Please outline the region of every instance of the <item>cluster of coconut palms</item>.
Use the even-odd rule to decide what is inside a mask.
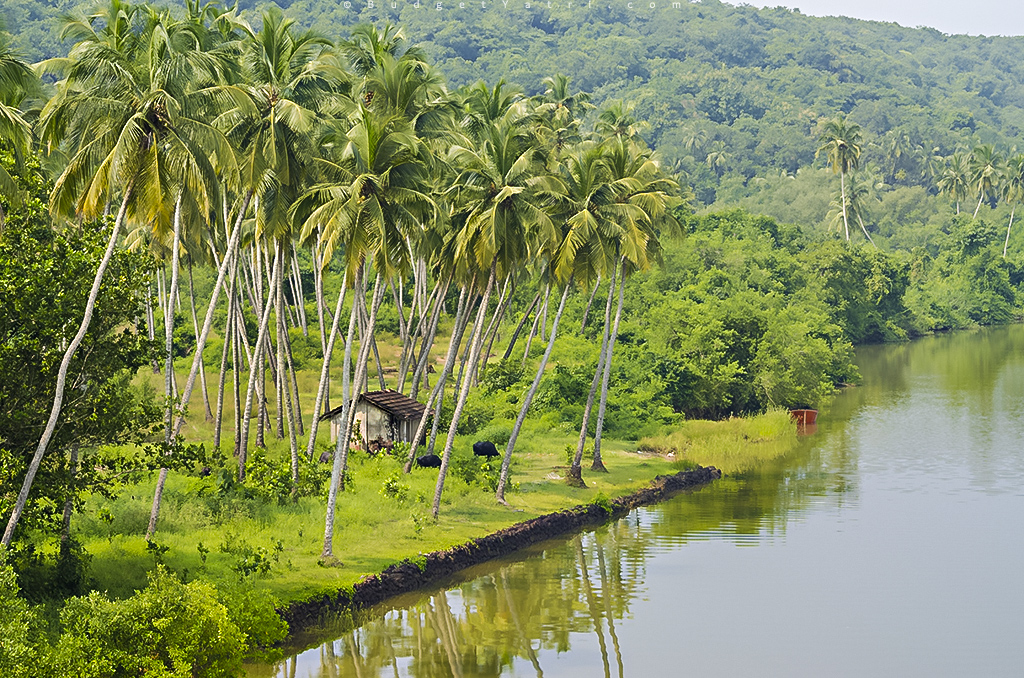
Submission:
[[[24,113],[36,87],[33,72],[9,53],[0,54],[0,135],[20,153],[35,147],[56,170],[50,206],[54,218],[76,222],[113,214],[106,259],[100,264],[78,334],[69,341],[51,416],[4,539],[8,542],[60,412],[64,373],[87,327],[108,259],[115,247],[147,247],[167,263],[155,278],[155,303],[164,317],[167,450],[177,444],[197,381],[220,447],[227,373],[233,374],[238,478],[245,480],[251,428],[258,447],[269,424],[266,376],[275,384],[278,435],[289,438],[293,487],[297,489],[300,454],[314,455],[319,413],[328,406],[332,355],[337,341],[345,342],[341,370],[342,425],[333,457],[323,553],[330,557],[335,497],[343,484],[358,394],[369,387],[370,362],[375,360],[381,388],[386,386],[375,335],[381,305],[395,304],[402,345],[392,387],[427,404],[415,442],[425,437],[428,420],[434,424],[428,445],[433,448],[446,389],[454,401],[432,510],[437,515],[459,419],[518,289],[541,289],[527,309],[546,324],[549,304],[558,303],[549,326],[539,334],[548,342],[505,451],[496,499],[503,502],[512,452],[556,339],[567,298],[575,290],[595,290],[600,279],[609,280],[600,355],[569,481],[582,482],[580,469],[592,408],[597,404],[594,466],[601,468],[600,439],[625,278],[658,259],[660,230],[670,227],[679,189],[641,141],[628,107],[614,106],[596,115],[564,76],[549,78],[545,95],[529,98],[501,82],[454,91],[394,27],[356,26],[349,40],[337,45],[311,32],[300,31],[277,11],[264,12],[256,30],[232,10],[189,0],[182,16],[161,8],[112,0],[95,15],[65,21],[61,35],[74,44],[67,57],[37,64],[35,72],[56,82],[35,113]],[[312,327],[303,304],[302,260],[311,261],[323,360],[314,409],[304,426],[288,329]],[[173,370],[174,309],[185,268],[191,292],[193,265],[213,267],[216,278],[204,317],[191,304],[196,343],[188,377],[178,385]],[[427,391],[427,373],[447,299],[455,309],[444,366]],[[209,396],[202,353],[212,331],[224,337],[219,383]],[[324,273],[332,262],[345,270],[338,299],[325,298]],[[154,496],[149,535],[157,528],[164,468]],[[245,331],[246,313],[259,329],[254,343]]]

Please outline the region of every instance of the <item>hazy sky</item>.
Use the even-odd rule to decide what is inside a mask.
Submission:
[[[784,6],[798,9],[805,14],[817,16],[837,15],[863,19],[894,22],[907,27],[928,26],[950,34],[958,33],[992,35],[1024,35],[1024,3],[1019,0],[863,0],[781,0],[777,2],[762,0],[753,0],[749,3],[756,6]]]

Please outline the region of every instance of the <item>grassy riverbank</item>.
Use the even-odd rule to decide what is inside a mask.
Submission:
[[[689,422],[671,436],[641,442],[609,441],[603,451],[609,474],[584,473],[588,488],[571,489],[562,480],[566,466],[566,449],[574,436],[541,427],[527,428],[513,463],[513,480],[519,488],[508,496],[510,507],[498,506],[492,494],[494,472],[468,452],[474,437],[459,437],[439,520],[429,517],[436,479],[436,469],[417,469],[405,476],[397,459],[354,454],[349,487],[339,496],[334,544],[337,563],[320,564],[325,506],[320,494],[280,502],[231,484],[223,471],[203,477],[171,473],[165,490],[160,526],[152,547],[144,539],[155,479],[148,479],[123,491],[116,499],[92,498],[76,521],[76,533],[91,557],[90,571],[97,588],[119,598],[145,586],[146,574],[161,562],[185,579],[203,578],[223,586],[246,578],[285,603],[339,590],[398,561],[453,546],[543,514],[606,497],[617,498],[647,485],[654,477],[696,464],[720,466],[728,473],[780,455],[792,446],[796,434],[785,412],[719,422]],[[287,458],[287,443],[270,439],[267,469]]]

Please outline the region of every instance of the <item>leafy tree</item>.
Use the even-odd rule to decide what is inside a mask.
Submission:
[[[149,257],[120,250],[109,254],[111,276],[92,292],[88,287],[98,261],[105,256],[104,244],[110,229],[109,221],[85,222],[81,228],[52,229],[40,195],[47,186],[33,162],[28,163],[25,175],[16,175],[24,192],[33,196],[20,207],[11,210],[0,240],[0,425],[4,472],[0,476],[0,513],[13,516],[8,528],[8,544],[14,535],[15,516],[23,510],[29,526],[55,530],[60,526],[60,507],[81,488],[104,485],[104,476],[87,460],[96,446],[135,441],[158,419],[152,404],[141,400],[129,384],[131,375],[154,355],[140,323],[148,273],[152,265]],[[31,471],[34,452],[50,412],[62,367],[69,376],[67,397],[55,420],[50,445],[59,452],[38,460],[38,479],[30,500],[24,480]],[[69,363],[64,347],[75,324],[75,317],[92,293],[97,301],[91,324],[80,338],[82,349]],[[71,451],[82,449],[78,476],[69,460]],[[21,498],[23,509],[19,510],[16,497]]]

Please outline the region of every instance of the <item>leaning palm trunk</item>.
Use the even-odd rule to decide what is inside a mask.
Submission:
[[[369,356],[373,343],[373,339],[379,308],[383,299],[382,275],[377,273],[371,301],[371,309],[368,315],[366,327],[360,343],[360,351],[356,361],[352,392],[349,396],[349,408],[342,432],[342,438],[347,441],[351,435],[355,416],[355,408],[361,389],[367,384]],[[342,448],[342,488],[344,483],[344,474],[347,468],[348,444]]]
[[[344,475],[346,469],[349,444],[354,418],[354,412],[360,385],[365,378],[369,356],[369,340],[375,324],[378,310],[383,297],[381,290],[381,274],[377,273],[370,314],[367,326],[367,333],[363,334],[356,364],[351,396],[345,392],[347,386],[343,383],[343,405],[342,418],[343,424],[337,438],[328,497],[328,504],[325,521],[324,547],[321,555],[323,559],[333,558],[333,531],[337,492],[343,487]],[[358,312],[359,300],[354,298],[352,313],[346,343],[346,353],[344,369],[347,374],[351,352],[351,348]],[[361,286],[357,280],[357,289]]]
[[[429,321],[429,329],[421,345],[416,367],[413,374],[410,396],[413,399],[417,399],[420,386],[428,368],[430,353],[435,340],[441,314],[444,298],[451,281],[450,277],[443,287],[439,285],[435,287],[436,295]]]
[[[526,309],[522,318],[515,329],[504,354],[502,360],[508,360],[521,332],[522,329],[529,318],[530,314],[540,299],[541,294],[539,291],[531,303]]]
[[[79,328],[66,350],[58,369],[53,406],[39,443],[31,461],[0,544],[5,547],[9,546],[21,515],[27,502],[28,496],[44,455],[56,429],[62,406],[67,375],[70,365],[87,332],[91,322],[96,302],[106,269],[113,255],[117,241],[134,188],[134,180],[131,180],[127,187],[103,257],[97,269]]]
[[[214,286],[201,333],[197,340],[192,366],[181,397],[179,414],[170,438],[177,438],[184,424],[187,406],[193,389],[206,342],[212,327],[215,310],[219,295],[232,262],[240,240],[241,224],[252,197],[250,190],[243,200],[240,211],[227,245],[227,250],[219,268],[217,280]],[[166,479],[166,469],[161,469],[161,478],[155,491],[149,526],[147,530],[147,539],[151,538],[157,523],[164,485],[162,481]]]
[[[420,443],[425,433],[426,423],[429,418],[428,413],[443,395],[444,385],[454,363],[466,324],[464,318],[469,317],[465,310],[467,294],[467,288],[463,287],[460,294],[456,315],[443,370],[428,398],[424,411],[412,440],[408,457],[404,469],[405,474],[410,472]],[[435,415],[434,420],[438,420]]]
[[[601,395],[596,426],[593,459],[591,469],[595,471],[607,472],[601,457],[601,442],[604,423],[614,347],[618,334],[622,312],[624,288],[626,279],[625,270],[625,263],[624,259],[621,263],[621,270],[617,306],[614,322],[607,344]]]
[[[984,191],[979,191],[979,199],[971,219],[976,219],[981,206],[985,196]]]
[[[315,447],[318,428],[321,412],[326,396],[330,378],[330,363],[338,330],[338,326],[348,286],[343,282],[339,295],[329,336],[324,349],[323,361],[318,389],[313,411],[313,416],[310,428],[310,433],[306,451],[307,456],[312,459]],[[323,326],[323,315],[321,311],[320,315],[321,327]],[[349,367],[346,362],[345,369]],[[347,345],[346,350],[351,350]]]
[[[341,438],[340,431],[335,445],[333,457],[331,480],[329,485],[325,524],[324,546],[322,552],[322,558],[333,558],[333,534],[337,494],[340,489],[343,458],[343,449],[347,447],[348,441]],[[349,399],[347,394],[351,353],[351,346],[354,338],[357,310],[357,304],[353,302],[347,334],[343,370],[342,407],[341,415],[342,421],[346,421],[349,407]],[[358,279],[354,288],[358,290]]]
[[[495,283],[497,259],[492,263],[488,280],[476,317],[473,334],[468,344],[471,348],[468,360],[468,370],[465,374],[459,391],[442,456],[432,509],[432,514],[435,519],[438,515],[444,484],[456,433],[459,421],[467,399],[471,381],[470,377],[479,358],[481,340],[489,298]]]
[[[583,335],[587,324],[590,311],[601,281],[600,275],[598,275],[594,283],[594,286],[584,312],[580,330],[580,335]]]
[[[876,245],[868,232],[860,214],[857,214],[858,221],[866,237],[871,244],[877,249],[878,249],[877,245]]]
[[[538,307],[538,311],[535,315],[531,328],[531,330],[527,338],[522,363],[524,368],[528,360],[533,340],[537,333],[542,313],[542,309]]]
[[[166,401],[164,455],[169,454],[171,450],[174,401],[173,331],[174,327],[173,299],[177,292],[179,272],[181,217],[181,197],[180,193],[175,203],[171,269],[171,281],[165,313],[165,395]],[[162,494],[168,472],[167,467],[162,467],[159,472],[158,480],[145,540],[150,541],[154,532],[159,511],[159,498]]]
[[[252,192],[248,191],[244,198],[236,221],[227,246],[227,250],[219,268],[218,277],[214,285],[201,332],[198,338],[191,368],[181,395],[181,411],[175,425],[174,436],[179,433],[184,424],[185,418],[185,409],[188,405],[195,382],[204,347],[211,331],[217,303],[220,292],[224,285],[228,270],[235,256],[240,238],[242,221],[252,198]]]
[[[194,336],[198,337],[199,331],[195,300],[192,264],[190,259],[188,267],[189,297],[191,314],[193,323]],[[214,417],[211,409],[205,374],[205,367],[204,362],[200,362],[200,369],[199,373],[205,413],[205,418],[207,422],[212,421]]]
[[[1015,210],[1016,205],[1014,204],[1013,208],[1012,208],[1007,230],[1006,238],[1004,243],[1004,247],[1003,251],[1002,256],[1005,260],[1007,254],[1008,244],[1010,238],[1010,234],[1014,218]]]
[[[512,275],[508,275],[506,279],[490,322],[481,339],[481,346],[486,345],[474,371],[474,385],[478,385],[481,373],[486,373],[487,365],[494,339],[497,334],[505,312],[511,299],[514,289],[510,291]]]
[[[613,303],[617,271],[613,270],[606,302],[605,317],[600,353],[583,415],[578,444],[574,458],[566,477],[567,484],[577,487],[585,487],[581,472],[582,455],[584,451],[589,423],[597,391],[601,382],[611,323],[611,308]]]
[[[496,499],[501,503],[505,503],[504,493],[507,484],[512,453],[532,401],[537,391],[555,342],[558,327],[572,283],[571,277],[564,289],[560,303],[553,320],[546,350],[543,355],[534,380],[525,397],[510,437],[503,460],[500,477],[496,491]]]

